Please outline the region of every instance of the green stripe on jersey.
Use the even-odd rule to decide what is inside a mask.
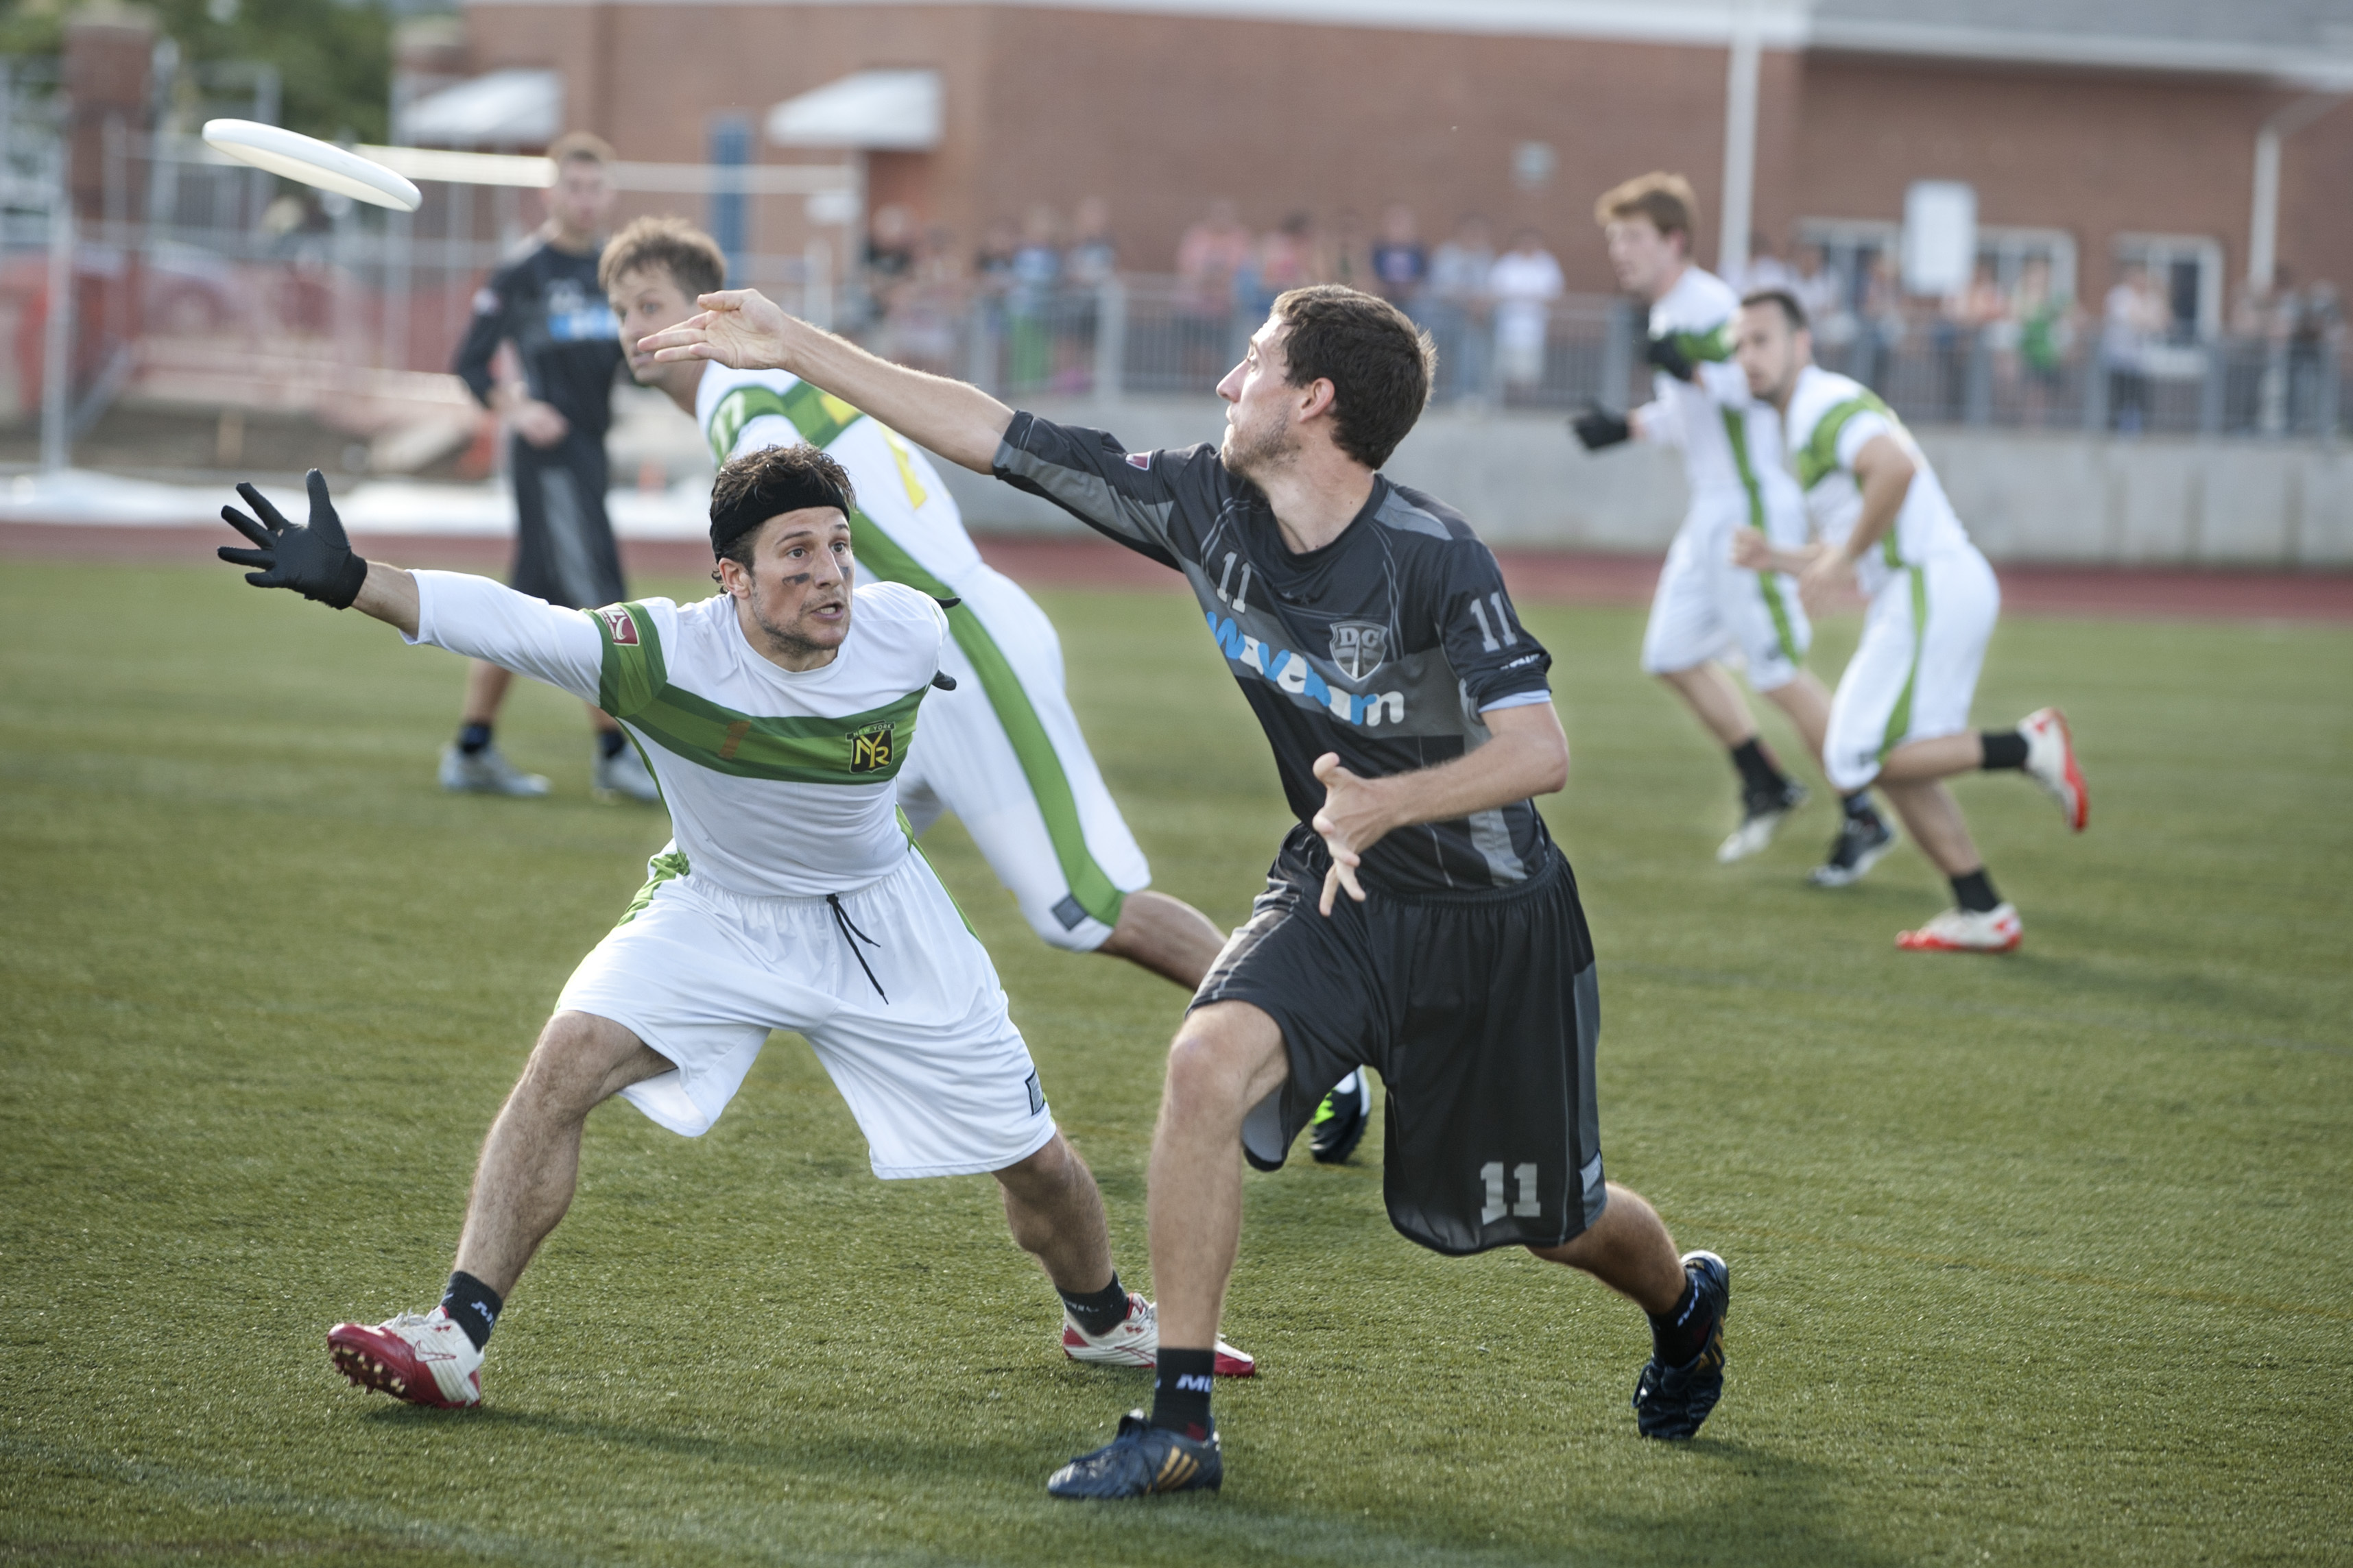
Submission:
[[[1746,500],[1749,526],[1762,532],[1766,531],[1766,514],[1760,484],[1755,473],[1746,443],[1745,414],[1736,408],[1718,405]],[[1803,653],[1798,648],[1790,617],[1775,574],[1767,572],[1755,574],[1785,657],[1795,666],[1803,663]]]
[[[1840,468],[1837,453],[1838,442],[1845,426],[1858,415],[1867,412],[1880,415],[1899,431],[1904,426],[1883,399],[1865,388],[1856,396],[1833,405],[1816,424],[1807,442],[1796,457],[1796,475],[1802,488],[1810,490]]]
[[[688,858],[684,851],[671,850],[649,860],[649,879],[631,900],[616,927],[629,923],[650,904],[659,886],[669,880],[687,875],[690,869]]]
[[[952,635],[967,659],[1011,744],[1049,833],[1059,868],[1082,910],[1105,925],[1116,925],[1124,896],[1090,854],[1073,792],[1054,746],[1018,676],[985,626],[968,605],[957,605],[945,608]],[[713,416],[711,439],[722,463],[746,423],[765,414],[782,415],[811,446],[828,447],[863,415],[803,382],[781,395],[766,387],[743,387],[725,395]],[[860,510],[850,513],[854,555],[871,577],[913,587],[942,602],[957,597],[955,590],[924,569],[909,552]]]
[[[588,612],[605,642],[597,705],[616,719],[627,721],[665,749],[693,763],[733,776],[802,784],[861,784],[888,781],[900,771],[928,684],[873,710],[835,718],[765,718],[744,714],[669,683],[659,637],[652,617],[639,604],[626,604]]]
[[[1664,334],[1688,359],[1695,363],[1723,363],[1732,359],[1734,345],[1733,322],[1729,319],[1714,328],[1704,331],[1677,331]]]

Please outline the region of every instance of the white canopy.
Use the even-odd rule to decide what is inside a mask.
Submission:
[[[941,142],[943,120],[941,73],[928,69],[870,69],[854,73],[773,106],[766,119],[766,135],[776,145],[800,148],[838,148],[868,151],[930,151]]]
[[[508,147],[545,145],[562,131],[562,81],[558,72],[547,69],[511,68],[495,71],[434,92],[406,106],[399,115],[396,139],[404,142],[454,147]]]

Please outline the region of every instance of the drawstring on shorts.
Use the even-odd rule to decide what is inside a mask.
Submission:
[[[824,896],[838,927],[870,982],[887,1005],[888,998],[858,944],[861,942],[879,948],[879,943],[860,931],[848,916],[838,894],[829,892]]]

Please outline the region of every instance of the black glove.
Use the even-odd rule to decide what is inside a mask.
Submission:
[[[310,525],[293,526],[249,482],[237,485],[237,490],[261,521],[224,505],[221,517],[259,548],[220,547],[218,558],[234,564],[262,569],[247,573],[246,581],[254,586],[290,588],[312,600],[343,610],[353,603],[367,575],[367,563],[352,551],[321,471],[312,468],[306,478],[310,500]]]
[[[1686,383],[1694,381],[1696,365],[1672,335],[1650,339],[1646,353],[1647,363]]]
[[[1586,450],[1593,451],[1625,442],[1631,438],[1630,425],[1624,416],[1607,412],[1597,404],[1588,405],[1588,410],[1569,422],[1574,434]]]

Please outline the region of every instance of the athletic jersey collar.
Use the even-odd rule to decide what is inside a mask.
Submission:
[[[1351,521],[1326,544],[1303,552],[1292,552],[1263,491],[1252,485],[1250,491],[1254,510],[1261,512],[1272,534],[1275,560],[1283,569],[1298,575],[1308,575],[1341,555],[1345,547],[1360,530],[1367,528],[1388,500],[1390,486],[1384,475],[1376,471],[1366,500]]]

